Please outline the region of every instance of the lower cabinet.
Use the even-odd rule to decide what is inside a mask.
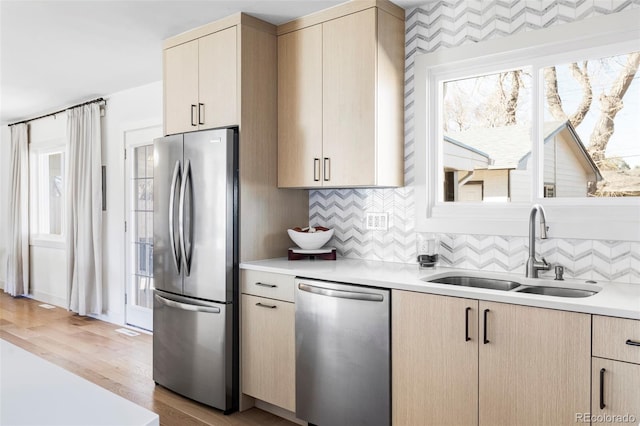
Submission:
[[[241,294],[241,304],[242,386],[242,393],[294,412],[295,408],[295,314],[294,303],[250,295]]]
[[[592,397],[592,416],[593,424],[638,424],[640,420],[640,365],[594,357],[592,365],[592,382],[593,386]]]
[[[577,313],[395,290],[392,294],[392,401],[394,425],[436,424],[443,425],[575,425],[577,413],[588,413],[590,407],[591,315]]]
[[[593,424],[640,424],[640,321],[594,315],[593,320],[592,394],[591,412]]]

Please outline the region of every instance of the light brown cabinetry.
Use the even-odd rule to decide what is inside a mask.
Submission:
[[[593,315],[593,322],[592,395],[591,412],[594,419],[594,424],[619,424],[636,422],[640,421],[640,321]]]
[[[394,290],[392,294],[392,416],[394,425],[477,425],[478,409],[478,301],[474,300]]]
[[[590,379],[589,373],[591,344],[590,337],[591,315],[500,303],[480,301],[481,340],[479,354],[479,425],[486,425],[575,425],[577,413],[588,412]]]
[[[242,293],[241,298],[241,393],[291,411],[295,411],[295,307],[293,301],[294,277],[283,275],[243,270],[241,282]]]
[[[164,50],[164,89],[165,111],[165,134],[172,134],[232,125],[238,125],[237,103],[237,48],[236,25]]]
[[[277,184],[277,39],[275,26],[245,14],[239,13],[172,37],[164,41],[164,115],[165,135],[216,127],[238,126],[239,132],[239,248],[240,262],[282,256],[291,243],[285,229],[308,222],[308,194],[304,191],[279,190]]]
[[[278,30],[279,65],[278,132],[278,175],[280,187],[346,187],[399,186],[403,185],[403,90],[404,60],[404,12],[387,2],[363,1],[348,3],[325,12],[280,26]]]
[[[530,307],[400,291],[394,291],[392,295],[393,425],[418,425],[420,419],[430,419],[424,424],[489,425],[549,424],[560,425],[575,424],[576,413],[584,413],[589,411],[590,367],[590,315]]]

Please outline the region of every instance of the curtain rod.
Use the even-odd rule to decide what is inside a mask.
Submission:
[[[90,101],[85,102],[69,107],[50,113],[42,115],[37,117],[24,120],[14,123],[7,125],[12,126],[19,124],[25,123],[50,116],[56,115],[66,111],[74,108],[99,102],[106,102],[105,98],[100,97]]]

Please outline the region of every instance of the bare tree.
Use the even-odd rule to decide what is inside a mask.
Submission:
[[[635,52],[627,55],[627,61],[620,73],[614,81],[608,94],[603,92],[599,97],[601,112],[590,138],[588,150],[594,160],[599,166],[603,166],[606,147],[614,131],[614,119],[616,115],[623,107],[623,98],[635,75],[640,64],[640,52]],[[554,66],[544,69],[545,95],[549,111],[554,118],[563,121],[568,119],[574,127],[578,126],[590,110],[593,98],[591,82],[587,69],[588,62],[584,61],[580,67],[577,63],[570,64],[570,70],[573,77],[582,87],[582,99],[575,112],[569,117],[564,110],[558,89],[556,70]]]
[[[608,143],[614,131],[614,119],[616,115],[623,107],[623,98],[631,83],[640,65],[640,52],[636,52],[628,55],[627,62],[614,82],[613,82],[609,93],[602,93],[599,98],[601,109],[600,115],[593,131],[591,135],[588,149],[594,160],[597,164],[605,159],[605,151]]]

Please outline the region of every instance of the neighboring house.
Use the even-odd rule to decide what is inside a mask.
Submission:
[[[497,201],[528,202],[531,198],[531,135],[530,126],[517,125],[489,128],[477,128],[445,135],[443,163],[445,175],[445,201]],[[572,125],[568,122],[544,122],[544,197],[586,197],[589,191],[593,191],[597,182],[603,178]]]

